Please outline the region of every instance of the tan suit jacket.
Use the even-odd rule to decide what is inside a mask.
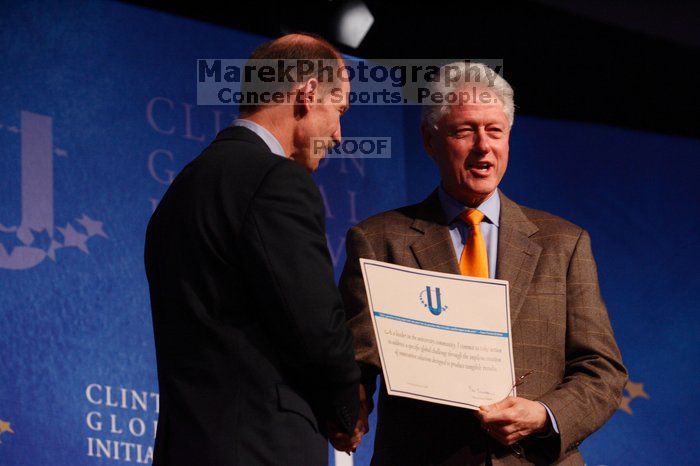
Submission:
[[[627,377],[599,288],[596,265],[592,254],[589,235],[581,228],[554,215],[520,206],[501,194],[501,206],[496,277],[509,281],[513,348],[516,376],[535,370],[518,389],[518,396],[543,402],[552,410],[560,432],[543,438],[533,437],[522,440],[527,456],[519,459],[510,449],[489,438],[477,422],[472,411],[388,395],[383,388],[379,395],[377,428],[372,465],[409,465],[526,464],[531,463],[584,464],[577,446],[608,420],[618,406]],[[459,274],[458,264],[445,217],[436,191],[421,203],[376,215],[351,228],[347,237],[347,259],[340,284],[349,324],[355,339],[356,358],[363,368],[363,380],[369,390],[374,392],[373,379],[381,369],[358,258],[366,258],[428,270]]]

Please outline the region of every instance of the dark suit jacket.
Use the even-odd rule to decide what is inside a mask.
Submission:
[[[376,465],[439,465],[547,463],[583,464],[577,448],[580,442],[603,424],[618,407],[626,376],[601,295],[588,234],[579,227],[551,214],[519,206],[501,194],[501,209],[496,278],[509,280],[513,348],[516,376],[535,370],[518,389],[518,396],[544,402],[554,413],[561,435],[522,440],[528,458],[521,459],[512,454],[512,450],[487,437],[471,411],[388,395],[384,389],[379,393],[378,422],[373,460]],[[358,258],[367,258],[428,270],[460,274],[447,223],[436,192],[431,196],[421,203],[371,217],[350,229],[347,240],[347,260],[340,285],[355,343],[357,358],[363,369],[363,383],[374,392],[374,378],[381,368]]]
[[[324,432],[326,419],[334,422],[343,430],[351,432],[357,419],[359,370],[354,360],[351,335],[347,327],[326,244],[324,208],[320,194],[311,177],[293,161],[272,154],[262,140],[249,129],[234,127],[222,130],[212,144],[177,176],[152,216],[147,230],[145,260],[150,289],[160,391],[160,413],[155,450],[155,465],[214,466],[272,464],[276,465],[327,464],[328,450]]]

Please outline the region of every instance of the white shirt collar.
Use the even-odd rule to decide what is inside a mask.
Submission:
[[[252,131],[262,139],[266,144],[271,152],[279,156],[287,158],[280,143],[271,132],[264,127],[250,120],[244,119],[240,119],[236,119],[232,124],[232,126],[242,126]]]

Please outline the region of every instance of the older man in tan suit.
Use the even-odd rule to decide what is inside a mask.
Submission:
[[[482,64],[457,64],[464,79],[459,87],[446,88],[442,81],[433,85],[431,92],[445,97],[452,91],[460,104],[424,107],[421,130],[426,151],[436,163],[443,182],[424,202],[373,216],[350,229],[347,239],[347,261],[340,281],[349,325],[354,334],[357,359],[363,370],[363,383],[366,393],[363,414],[352,437],[344,439],[355,444],[368,427],[366,418],[381,365],[377,350],[358,258],[366,258],[435,271],[509,280],[513,347],[516,377],[527,375],[518,389],[518,395],[475,411],[388,395],[384,389],[379,393],[377,430],[372,464],[397,466],[420,465],[520,464],[583,464],[577,445],[606,422],[618,405],[627,376],[600,292],[589,236],[582,228],[551,214],[517,205],[497,189],[508,165],[509,137],[514,115],[513,92],[509,84]],[[487,84],[483,78],[487,76],[496,77]]]

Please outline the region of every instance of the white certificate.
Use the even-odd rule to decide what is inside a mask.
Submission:
[[[499,401],[510,395],[515,395],[515,379],[511,339],[508,281],[487,279],[420,270],[372,260],[360,259],[375,334],[381,361],[386,388],[389,394],[472,409]]]

